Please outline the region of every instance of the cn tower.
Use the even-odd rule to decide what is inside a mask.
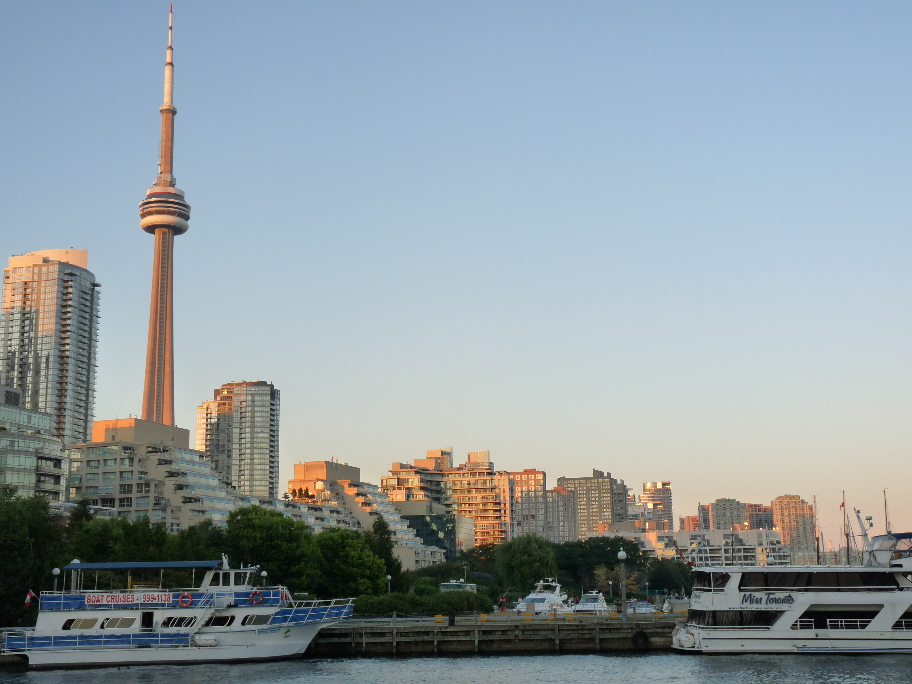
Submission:
[[[159,171],[155,184],[147,191],[146,198],[140,204],[141,229],[155,236],[150,315],[142,416],[143,420],[169,425],[174,425],[173,352],[173,253],[174,237],[187,232],[190,209],[182,191],[176,188],[173,173],[173,149],[175,108],[172,101],[173,87],[172,6],[169,12],[169,28],[164,81],[164,103],[160,109],[162,120]]]

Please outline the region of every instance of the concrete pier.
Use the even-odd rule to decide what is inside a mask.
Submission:
[[[328,657],[532,653],[592,653],[639,650],[666,650],[670,648],[674,619],[623,622],[606,618],[584,618],[551,620],[477,616],[458,617],[455,625],[450,626],[445,619],[438,618],[347,621],[322,629],[305,653],[310,657]]]

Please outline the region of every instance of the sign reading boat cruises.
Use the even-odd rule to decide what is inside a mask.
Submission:
[[[791,594],[784,595],[767,592],[762,594],[747,593],[742,595],[741,607],[758,608],[765,608],[763,607],[776,608],[790,606],[796,601]]]
[[[165,593],[125,593],[103,594],[86,594],[85,599],[86,605],[125,605],[141,603],[172,603],[177,598],[169,592]]]

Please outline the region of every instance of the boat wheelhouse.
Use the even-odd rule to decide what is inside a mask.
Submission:
[[[195,662],[267,660],[289,658],[302,654],[321,627],[352,615],[353,599],[326,601],[294,601],[284,585],[265,586],[266,573],[257,566],[231,568],[224,556],[222,561],[143,563],[72,563],[64,568],[64,589],[41,593],[38,618],[34,629],[3,629],[1,654],[24,657],[30,667],[59,668]],[[166,589],[161,583],[167,571],[190,571],[193,586]],[[123,589],[98,589],[98,580],[113,577],[112,573],[127,574],[127,586]],[[159,572],[158,583],[134,583],[133,572]],[[201,582],[196,586],[196,575],[201,573]]]
[[[850,653],[912,653],[912,558],[896,555],[895,548],[884,556],[888,564],[878,566],[873,556],[866,556],[866,566],[705,567],[694,570],[694,586],[687,620],[673,634],[673,648],[680,651],[707,653],[754,652],[774,653],[819,652]]]

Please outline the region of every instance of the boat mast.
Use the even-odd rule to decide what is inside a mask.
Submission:
[[[821,539],[820,530],[818,522],[818,515],[816,493],[813,497],[814,523],[815,550],[816,558],[816,565],[820,566],[820,549]]]
[[[849,521],[847,511],[845,504],[845,492],[843,489],[843,499],[841,508],[843,509],[844,521],[844,532],[846,547],[846,566],[851,565],[850,558],[850,542]]]
[[[884,495],[885,524],[886,526],[886,534],[892,534],[892,530],[891,525],[889,518],[887,499],[887,492],[886,487],[883,491]]]

